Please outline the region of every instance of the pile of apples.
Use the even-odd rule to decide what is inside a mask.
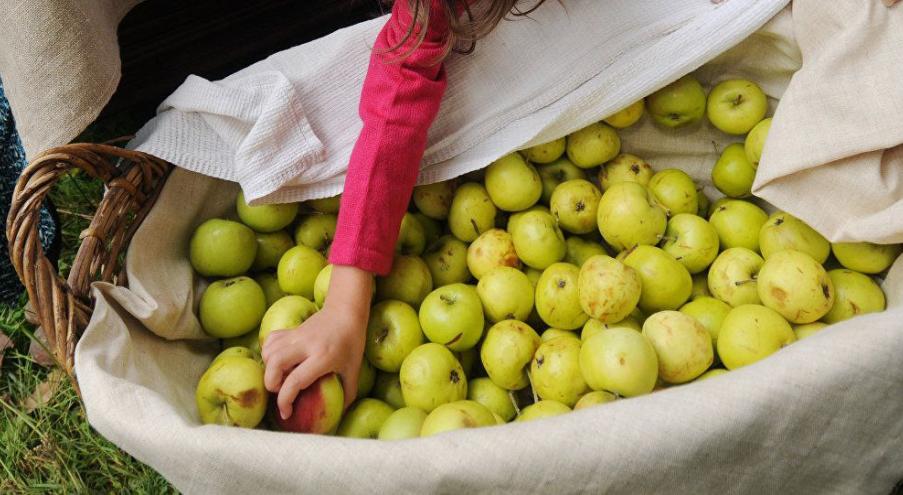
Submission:
[[[695,78],[687,76],[608,118],[552,142],[515,152],[459,179],[417,187],[401,226],[392,272],[376,281],[356,402],[344,413],[342,381],[332,373],[300,393],[288,420],[271,413],[268,426],[282,430],[366,438],[399,439],[552,416],[718,375],[756,362],[834,322],[885,309],[885,295],[873,277],[884,272],[901,252],[899,244],[831,243],[804,222],[783,211],[769,214],[748,198],[769,126],[767,97],[754,82],[728,79],[707,93]],[[326,257],[337,225],[338,198],[253,207],[237,196],[237,221],[213,218],[199,225],[190,242],[190,260],[197,273],[211,281],[200,300],[199,319],[207,334],[222,339],[225,350],[215,358],[197,386],[197,404],[202,422],[257,428],[273,405],[264,387],[260,348],[271,331],[295,328],[324,305],[332,271]],[[717,129],[746,139],[726,147],[712,169],[712,183],[726,196],[710,204],[701,188],[681,169],[656,170],[642,158],[622,152],[618,129],[634,125],[647,111],[664,132],[708,119]]]

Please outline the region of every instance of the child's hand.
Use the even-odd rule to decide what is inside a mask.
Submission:
[[[272,392],[278,391],[277,404],[280,414],[284,418],[291,416],[293,403],[299,392],[312,384],[320,377],[331,372],[339,374],[342,380],[346,409],[356,397],[358,376],[363,354],[373,281],[369,273],[354,267],[346,266],[334,266],[332,274],[327,299],[322,309],[296,328],[274,332],[268,336],[262,350],[262,356],[266,364],[265,379],[266,388]]]

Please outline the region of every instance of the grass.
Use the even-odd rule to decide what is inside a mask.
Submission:
[[[58,372],[41,367],[26,353],[34,328],[24,318],[25,295],[14,305],[0,304],[0,328],[15,342],[15,348],[6,350],[0,374],[0,493],[175,493],[175,489],[151,468],[139,462],[102,437],[89,426],[81,403],[68,380],[61,380],[46,403],[30,411],[27,402],[38,386],[58,376]],[[103,185],[81,173],[73,173],[61,179],[50,197],[58,211],[62,233],[62,247],[58,264],[63,275],[67,272],[79,244],[79,235],[88,224],[103,191]],[[133,119],[119,117],[103,121],[93,126],[75,141],[100,142],[133,132],[138,126]]]

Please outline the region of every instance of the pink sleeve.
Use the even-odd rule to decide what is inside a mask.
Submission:
[[[391,267],[399,226],[408,204],[415,183],[426,144],[427,131],[435,118],[446,86],[445,72],[440,60],[444,52],[447,21],[439,0],[433,0],[429,24],[424,42],[401,61],[395,59],[399,53],[405,53],[408,48],[402,47],[398,52],[384,53],[402,39],[410,26],[412,17],[406,0],[396,0],[391,17],[377,38],[363,87],[359,109],[363,127],[352,153],[345,182],[337,228],[330,253],[330,262],[339,265],[352,265],[380,275],[388,273]],[[415,31],[406,44],[414,41],[419,31]]]

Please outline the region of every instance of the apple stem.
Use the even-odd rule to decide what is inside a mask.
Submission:
[[[521,411],[514,396],[514,392],[512,391],[508,391],[508,395],[511,402],[515,409],[517,417],[518,416],[519,416],[521,412]]]
[[[738,286],[743,285],[749,283],[755,282],[757,278],[756,276],[752,276],[752,278],[745,280],[735,281],[735,285]]]

